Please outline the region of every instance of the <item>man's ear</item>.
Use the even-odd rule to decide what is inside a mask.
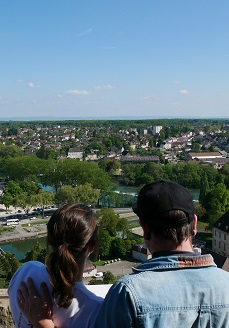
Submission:
[[[194,237],[197,233],[197,222],[198,220],[196,214],[194,215],[193,224],[193,235]]]
[[[143,230],[143,238],[146,240],[150,240],[151,238],[151,233],[147,222],[146,222],[141,219],[139,221],[141,226]]]

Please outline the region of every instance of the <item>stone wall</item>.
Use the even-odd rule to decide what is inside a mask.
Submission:
[[[13,320],[11,314],[9,306],[9,300],[8,296],[7,291],[6,289],[0,289],[0,328],[13,328],[14,326]]]

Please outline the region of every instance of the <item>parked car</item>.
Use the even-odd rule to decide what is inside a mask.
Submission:
[[[100,278],[103,277],[103,272],[98,272],[92,277],[96,278]]]

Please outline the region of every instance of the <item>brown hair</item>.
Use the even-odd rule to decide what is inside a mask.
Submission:
[[[50,219],[47,225],[47,241],[49,253],[46,259],[46,264],[50,279],[51,284],[53,288],[53,295],[56,305],[66,308],[70,305],[73,297],[72,289],[78,279],[79,269],[80,266],[84,265],[86,252],[89,247],[95,245],[96,235],[96,217],[94,212],[87,205],[71,203],[63,206],[56,210]]]
[[[180,245],[185,240],[193,236],[193,221],[189,224],[187,223],[181,226],[180,226],[173,228],[165,228],[161,227],[153,226],[149,223],[151,222],[147,220],[150,229],[154,236],[158,238],[168,240],[172,240],[176,247]],[[185,213],[181,210],[170,210],[161,215],[161,221],[166,220],[171,220],[171,222],[175,222],[186,218],[186,213]]]

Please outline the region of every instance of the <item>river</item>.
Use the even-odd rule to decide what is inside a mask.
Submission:
[[[15,254],[18,260],[22,260],[25,256],[26,253],[31,250],[34,245],[38,242],[44,247],[46,247],[46,237],[43,237],[36,239],[16,241],[11,243],[4,244],[0,244],[0,246],[4,251],[9,252]],[[133,195],[137,195],[139,191],[139,188],[135,187],[133,187],[119,186],[118,190],[123,193],[127,193]],[[199,195],[199,190],[197,189],[189,189],[190,193],[192,194],[193,198],[194,201],[198,201]],[[133,224],[137,223],[139,221],[133,222],[135,221],[131,222]]]

